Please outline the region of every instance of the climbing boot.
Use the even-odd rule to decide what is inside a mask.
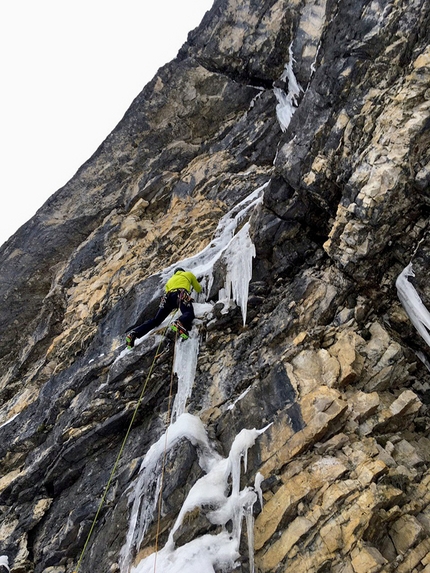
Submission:
[[[136,341],[136,336],[135,332],[132,331],[126,335],[126,345],[128,349],[132,349],[134,347],[135,339]]]
[[[171,330],[176,333],[183,339],[185,340],[189,338],[189,334],[188,332],[178,320],[175,320],[170,326]]]

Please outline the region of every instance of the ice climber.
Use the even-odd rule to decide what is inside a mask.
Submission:
[[[173,275],[167,282],[165,286],[165,293],[161,300],[159,308],[155,317],[146,321],[129,332],[126,336],[126,343],[128,348],[133,348],[136,339],[143,336],[155,327],[160,325],[167,316],[174,310],[179,308],[181,313],[180,317],[171,324],[170,328],[180,336],[185,339],[189,336],[188,332],[191,328],[195,316],[192,302],[191,293],[192,287],[197,293],[201,292],[202,288],[194,274],[181,268],[176,268]]]

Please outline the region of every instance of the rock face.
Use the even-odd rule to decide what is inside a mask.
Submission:
[[[235,558],[237,570],[262,572],[405,573],[430,571],[430,367],[428,345],[417,332],[397,297],[396,279],[411,261],[415,275],[409,282],[430,309],[429,261],[430,159],[430,5],[428,0],[302,0],[217,0],[174,60],[159,70],[94,155],[0,250],[0,374],[0,570],[7,560],[13,573],[54,573],[124,571],[150,557],[158,547],[179,548],[208,534],[221,534],[224,524],[214,519],[214,507],[192,507],[178,526],[173,527],[190,491],[205,472],[202,450],[219,463],[232,457],[236,437],[245,429],[265,430],[253,437],[241,481],[242,492],[262,491],[263,502],[252,503],[254,540],[248,547],[244,531]],[[171,376],[176,345],[151,334],[129,354],[122,353],[123,333],[156,310],[164,279],[175,264],[197,266],[195,255],[216,249],[220,221],[234,221],[243,201],[259,188],[261,195],[233,233],[252,238],[255,251],[248,294],[229,303],[219,294],[234,258],[234,248],[201,275],[205,290],[192,338],[184,344],[199,344],[193,385],[173,417],[184,411],[204,424],[209,443],[181,438],[172,444],[164,465],[161,511],[149,508],[144,540],[127,544],[136,481],[171,420],[172,404],[188,360]],[[122,453],[118,456],[134,411],[136,415]],[[213,571],[233,570],[233,565],[215,565]],[[228,488],[239,488],[232,471]]]

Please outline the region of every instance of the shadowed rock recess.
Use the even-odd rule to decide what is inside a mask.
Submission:
[[[430,45],[430,0],[217,0],[179,52],[138,95],[119,124],[78,172],[0,250],[0,571],[53,573],[91,572],[178,571],[163,564],[164,555],[190,557],[182,571],[287,573],[430,573],[430,349],[399,300],[395,281],[410,262],[414,271],[406,283],[430,310]],[[205,292],[196,299],[197,319],[189,341],[178,343],[152,332],[131,352],[124,351],[124,333],[156,309],[163,282],[177,263],[199,270]],[[222,500],[209,496],[213,482],[206,488],[207,502],[185,504],[213,463],[232,462],[241,431],[257,429],[239,457],[241,475],[225,473],[225,497],[253,499],[239,515],[240,529],[237,546],[225,559],[213,557],[213,569],[194,565],[187,548],[206,539],[235,539],[235,519],[220,519]],[[233,237],[255,247],[248,293],[228,295],[232,264],[242,270],[243,260],[231,249],[202,268],[203,254],[216,251],[220,234],[239,212]],[[189,344],[199,346],[185,406],[176,404],[176,439],[168,418],[190,358],[172,374],[173,363]],[[119,462],[114,465],[156,352],[158,356]],[[144,475],[158,446],[165,443],[165,455],[154,465],[152,481]],[[84,551],[85,544],[110,476],[112,481]],[[241,203],[258,190],[260,196],[243,215]],[[153,489],[162,473],[161,505]],[[159,567],[144,565],[160,550]],[[136,501],[147,506],[146,514],[134,512]],[[150,484],[137,501],[138,483]]]

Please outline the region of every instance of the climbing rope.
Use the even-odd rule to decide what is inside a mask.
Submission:
[[[160,355],[159,352],[161,345],[164,340],[164,336],[169,325],[167,325],[162,335],[153,360],[134,411],[125,436],[111,472],[109,479],[105,488],[95,516],[85,542],[84,546],[82,550],[76,567],[73,573],[78,573],[82,561],[92,534],[98,519],[101,510],[105,502],[107,494],[111,484],[130,433],[136,417],[139,408],[144,396],[145,391],[157,359]],[[169,397],[169,410],[170,408],[171,397]]]
[[[176,348],[176,344],[178,336],[178,333],[176,332],[174,349],[173,354],[173,358],[171,371],[171,375],[169,395],[167,415],[167,426],[165,434],[165,439],[163,457],[161,477],[159,496],[158,503],[158,510],[157,525],[155,543],[154,572],[156,572],[156,566],[158,551],[158,543],[160,531],[161,517],[162,501],[162,497],[164,482],[164,478],[166,462],[167,452],[167,440],[168,430],[170,423],[171,409],[171,405],[173,393],[174,368]]]
[[[162,468],[158,501],[158,508],[157,525],[155,543],[154,570],[154,573],[156,573],[156,567],[158,552],[158,543],[160,531],[161,519],[162,499],[167,452],[167,445],[168,429],[171,422],[170,418],[171,414],[171,405],[173,393],[174,367],[176,351],[176,344],[178,337],[178,331],[176,331],[171,372],[168,406],[167,415],[167,426],[165,434],[164,450],[163,455]],[[187,300],[184,294],[184,289],[179,289],[182,291],[178,297],[178,310],[180,307],[180,303],[186,301],[191,300],[189,296]]]

